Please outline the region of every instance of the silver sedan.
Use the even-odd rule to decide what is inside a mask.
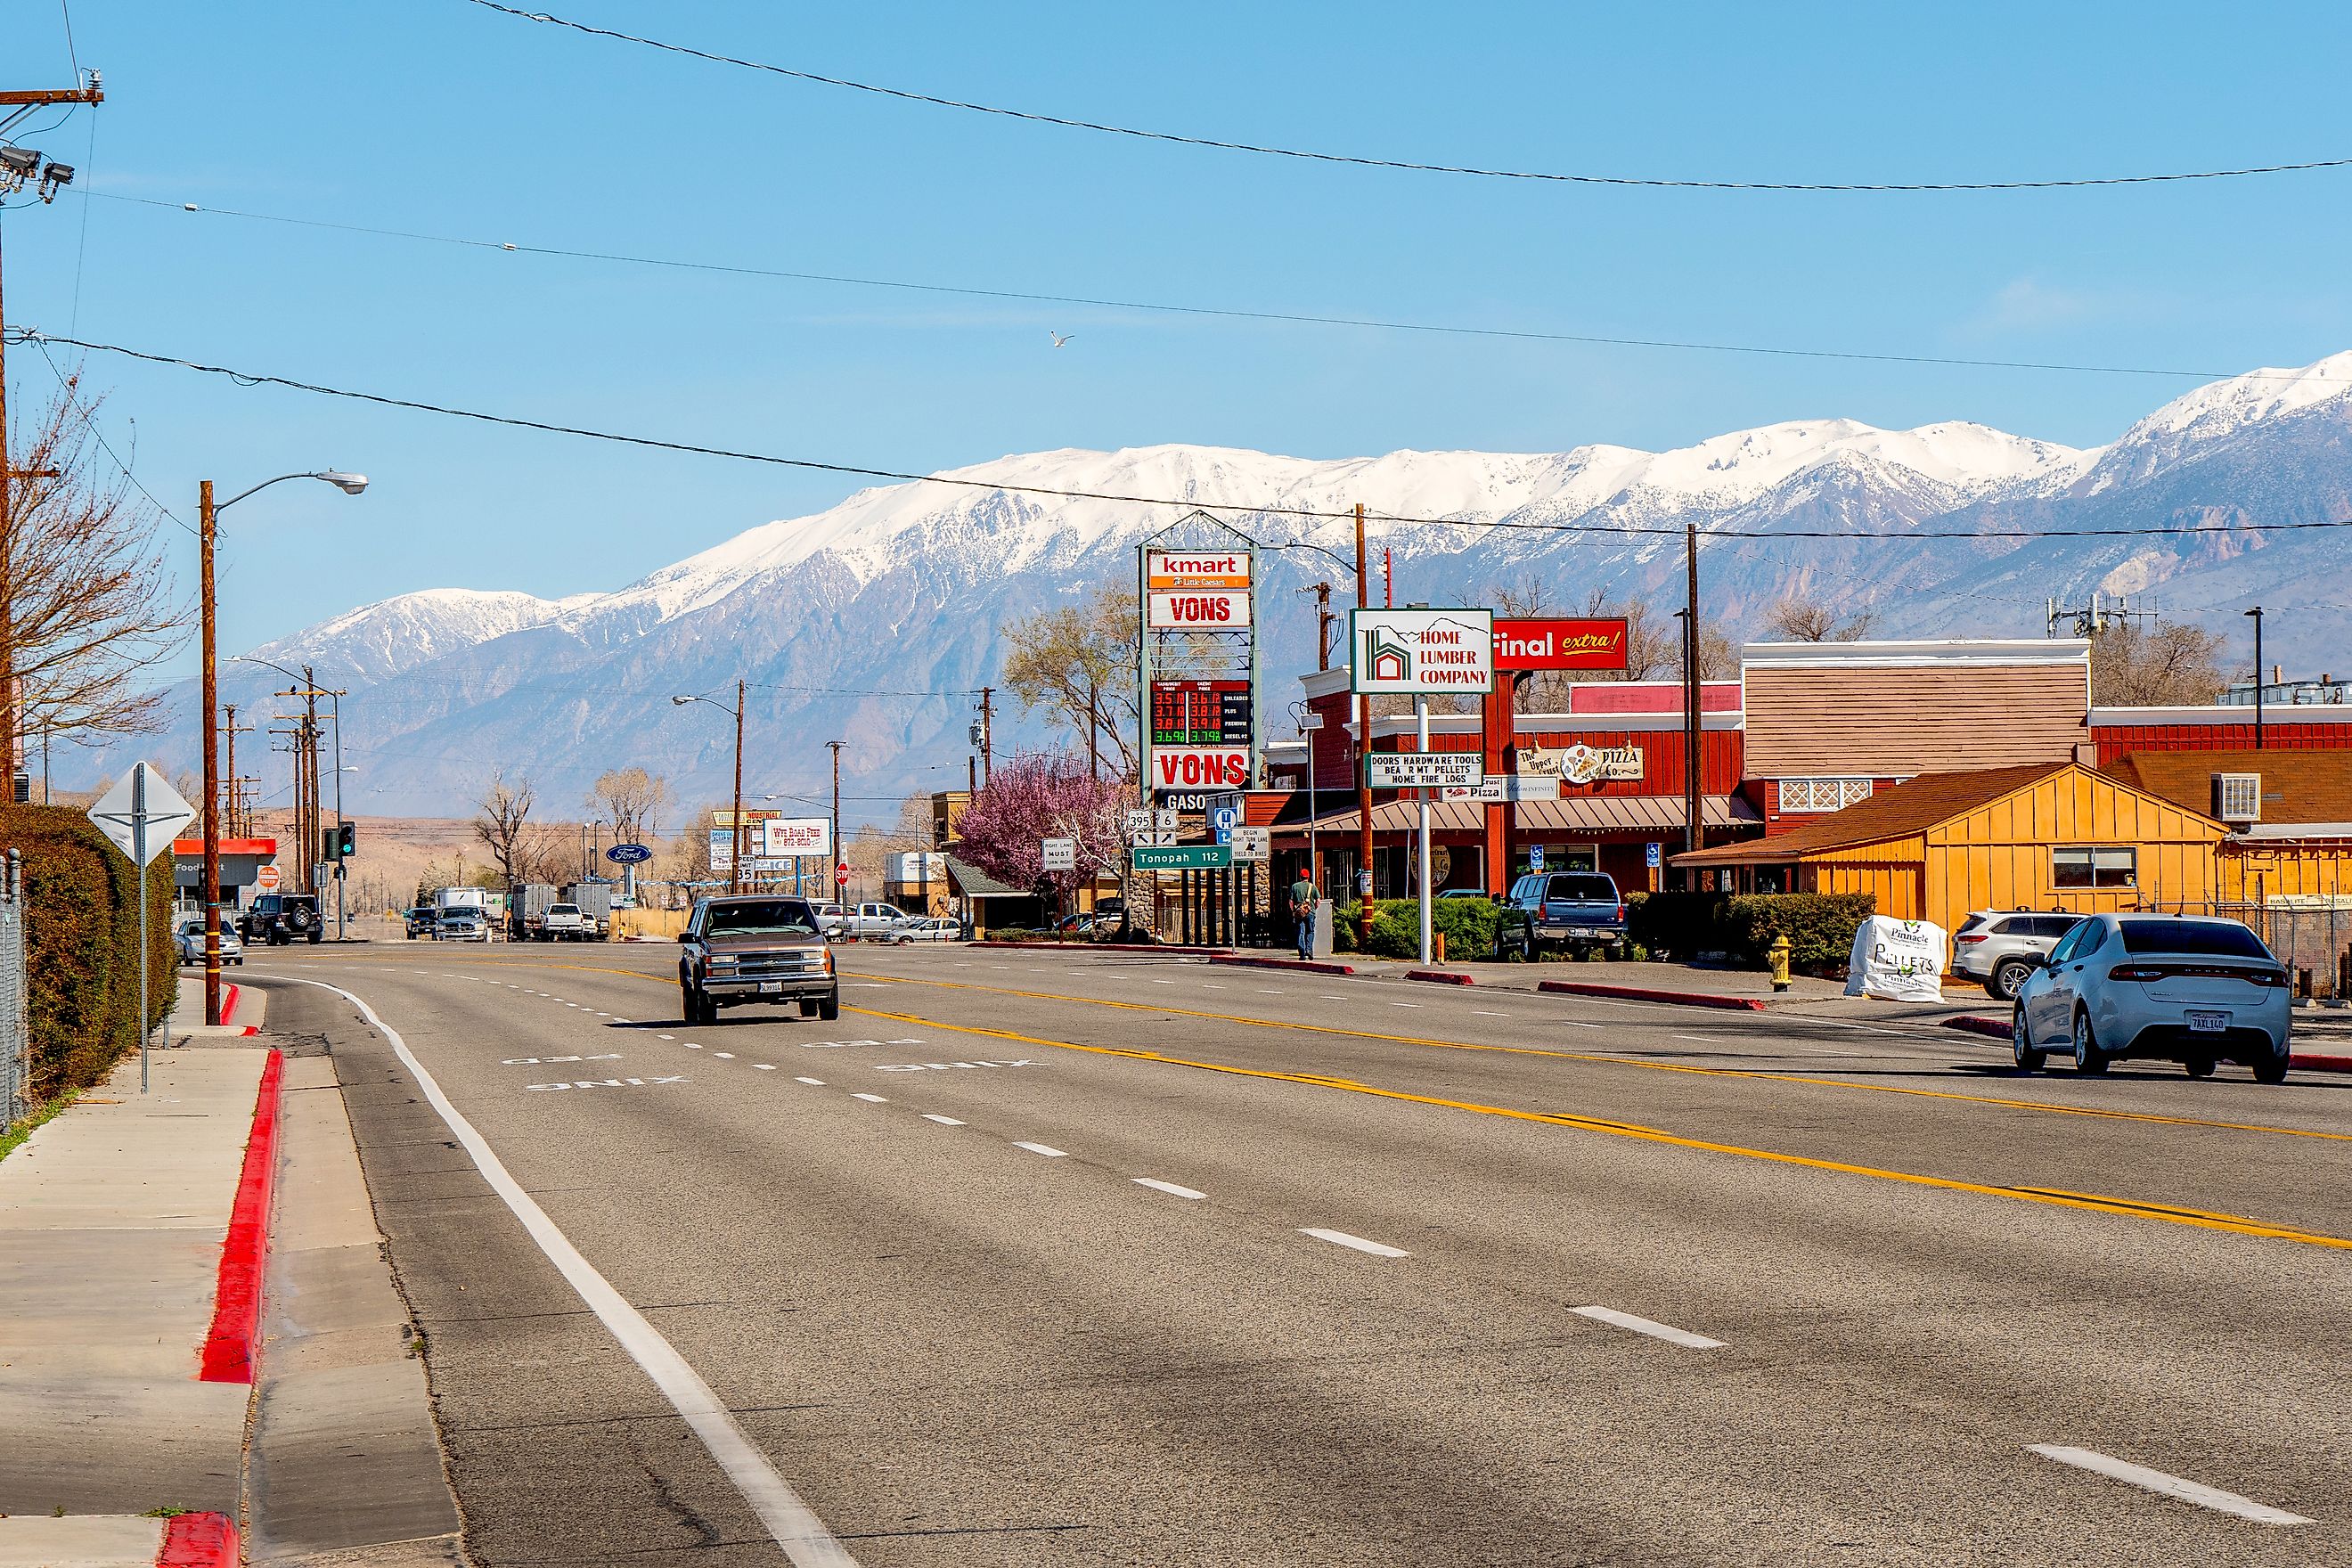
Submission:
[[[204,964],[205,958],[205,930],[203,916],[183,917],[174,924],[174,941],[183,964]],[[243,943],[226,914],[220,927],[219,948],[222,964],[241,965],[244,959]]]
[[[2264,1084],[2283,1081],[2290,1060],[2291,997],[2288,973],[2249,928],[2232,920],[2174,915],[2125,913],[2088,916],[2065,936],[2019,993],[2012,1018],[2012,1052],[2021,1070],[2039,1070],[2051,1049],[2070,1052],[2079,1073],[2100,1074],[2113,1060],[2132,1058],[2179,1060],[2191,1077],[2209,1077],[2223,1058],[2244,1064]]]

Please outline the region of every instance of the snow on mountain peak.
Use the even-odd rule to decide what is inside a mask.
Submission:
[[[519,591],[443,588],[408,592],[346,613],[251,650],[256,658],[281,661],[301,658],[329,669],[376,681],[454,651],[552,620],[595,599],[591,594],[553,601]]]
[[[2345,351],[2299,369],[2264,368],[2201,386],[2168,403],[2132,426],[2117,446],[2176,436],[2208,439],[2257,422],[2294,414],[2352,393],[2352,351]]]

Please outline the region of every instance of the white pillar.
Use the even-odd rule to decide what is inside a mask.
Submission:
[[[1431,886],[1431,806],[1427,789],[1419,790],[1417,865],[1420,961],[1425,965],[1433,960],[1433,895]],[[1426,695],[1416,694],[1415,700],[1419,751],[1425,756],[1430,752],[1430,731]]]

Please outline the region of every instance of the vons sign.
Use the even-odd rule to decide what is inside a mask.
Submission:
[[[1238,631],[1251,627],[1252,557],[1246,551],[1193,552],[1150,550],[1146,552],[1147,626],[1155,630]]]
[[[1154,747],[1150,749],[1151,784],[1156,790],[1240,790],[1249,786],[1249,752],[1247,747]]]

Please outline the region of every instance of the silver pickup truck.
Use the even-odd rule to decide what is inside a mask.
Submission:
[[[1501,911],[1496,932],[1497,955],[1514,954],[1533,963],[1543,947],[1554,947],[1572,952],[1619,950],[1626,940],[1626,909],[1612,879],[1598,872],[1573,871],[1526,874],[1516,879]]]

